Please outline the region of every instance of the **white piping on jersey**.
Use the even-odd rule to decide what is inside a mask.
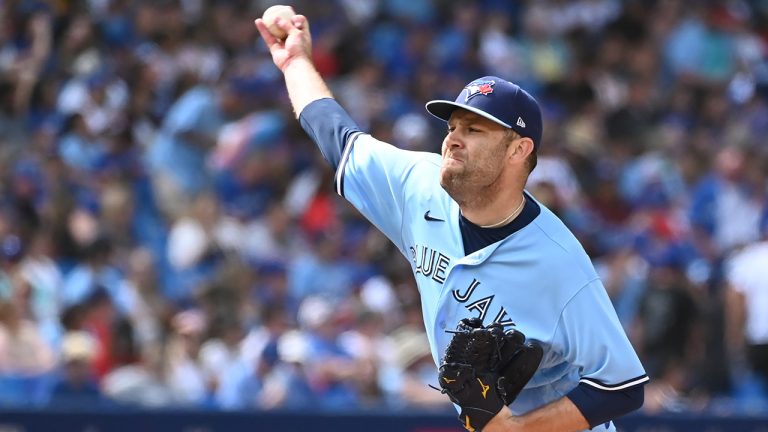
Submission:
[[[643,375],[643,376],[620,385],[612,386],[605,385],[589,379],[582,379],[578,382],[583,383],[602,390],[613,391],[622,390],[650,380],[647,375]]]
[[[337,194],[343,197],[343,189],[342,185],[344,169],[349,157],[349,154],[353,145],[357,138],[363,134],[362,132],[357,132],[349,137],[342,154],[341,159],[337,168],[336,175],[336,190]]]

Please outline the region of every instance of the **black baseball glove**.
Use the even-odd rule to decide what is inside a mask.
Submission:
[[[542,348],[537,344],[527,342],[523,333],[513,330],[505,333],[503,327],[497,323],[484,327],[480,318],[462,319],[447,348],[439,370],[439,382],[443,393],[446,393],[453,402],[462,408],[458,419],[468,431],[480,431],[506,405],[512,403],[539,366],[543,353]]]

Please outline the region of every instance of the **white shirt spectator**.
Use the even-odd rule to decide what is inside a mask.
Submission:
[[[171,405],[173,401],[171,391],[143,366],[136,364],[118,367],[105,376],[102,383],[102,387],[105,395],[121,403],[150,407],[159,407]]]
[[[183,218],[173,225],[170,232],[167,249],[169,262],[175,269],[186,269],[195,265],[205,254],[210,244],[210,240],[208,235],[202,226],[195,220],[191,218]]]
[[[732,257],[728,264],[728,279],[734,290],[744,295],[746,308],[746,325],[745,330],[747,342],[753,345],[768,344],[768,293],[768,241],[753,244],[738,252]]]
[[[82,114],[90,130],[98,134],[115,125],[123,114],[129,99],[129,90],[125,82],[119,79],[111,78],[97,78],[93,77],[90,83],[84,79],[73,79],[65,85],[60,94],[58,101],[58,111],[68,114],[78,113]],[[92,86],[104,86],[105,97],[99,102],[92,94]],[[100,79],[106,80],[103,82],[95,83]]]
[[[189,358],[182,358],[172,363],[167,379],[168,384],[173,395],[174,402],[181,405],[190,405],[201,404],[207,398],[208,390],[207,379],[200,364],[193,359]]]
[[[745,194],[738,186],[728,183],[724,183],[719,192],[717,201],[716,216],[718,222],[715,233],[715,241],[722,251],[755,241],[759,238],[759,227],[762,208],[762,203]]]

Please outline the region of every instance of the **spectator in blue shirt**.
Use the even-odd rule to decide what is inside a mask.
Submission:
[[[245,112],[244,90],[234,80],[214,87],[206,85],[195,86],[182,95],[171,107],[148,154],[148,159],[158,197],[158,202],[169,216],[176,216],[183,211],[190,198],[211,186],[209,174],[206,167],[206,155],[216,144],[220,130],[229,120],[237,117]]]

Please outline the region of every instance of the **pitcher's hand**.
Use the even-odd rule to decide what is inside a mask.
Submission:
[[[312,43],[308,20],[304,15],[295,15],[289,20],[278,18],[275,24],[286,31],[288,35],[283,41],[276,38],[269,32],[265,23],[261,18],[255,19],[255,24],[260,34],[270,51],[273,61],[278,68],[282,71],[292,62],[298,59],[305,59],[311,62]]]

